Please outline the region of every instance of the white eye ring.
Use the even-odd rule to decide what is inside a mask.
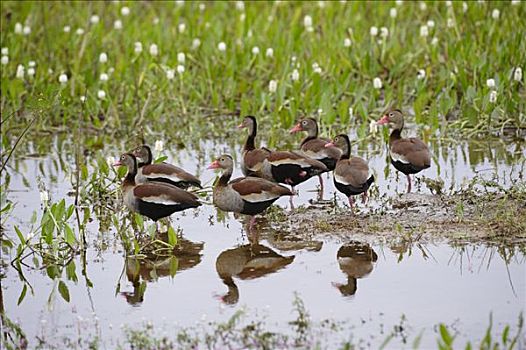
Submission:
[[[393,117],[395,115],[392,113],[393,112],[389,113],[389,117]]]

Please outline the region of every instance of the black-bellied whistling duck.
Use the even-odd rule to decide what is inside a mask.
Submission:
[[[352,241],[341,246],[337,253],[337,258],[341,271],[347,275],[347,284],[333,283],[336,288],[338,288],[343,296],[351,296],[355,294],[357,289],[357,279],[363,278],[370,274],[374,267],[374,262],[376,262],[378,257],[375,251],[371,248],[369,244],[356,241]]]
[[[336,165],[333,173],[334,183],[336,188],[347,196],[352,211],[354,211],[354,201],[353,196],[360,194],[362,194],[365,203],[367,196],[367,191],[372,183],[374,182],[374,176],[370,174],[368,163],[361,158],[350,156],[350,141],[348,136],[344,134],[337,135],[332,142],[326,144],[325,147],[330,148],[337,147],[343,152],[340,159]]]
[[[148,181],[153,182],[161,182],[170,184],[183,189],[186,189],[192,186],[202,188],[200,180],[195,176],[176,166],[166,163],[153,163],[152,165],[153,159],[151,148],[147,145],[142,145],[133,150],[133,153],[138,160],[138,173],[136,181],[139,183],[143,183]]]
[[[233,279],[233,276],[243,280],[257,278],[278,271],[293,262],[295,256],[282,256],[266,246],[257,244],[253,245],[245,245],[235,248],[223,251],[216,259],[216,271],[223,282],[228,288],[228,293],[220,297],[221,301],[228,304],[235,304],[239,299],[239,291]]]
[[[139,213],[155,221],[168,216],[175,212],[197,207],[201,205],[196,196],[177,187],[163,183],[149,182],[142,184],[137,184],[135,180],[137,174],[138,168],[136,157],[131,153],[122,154],[119,160],[113,165],[118,166],[122,165],[128,167],[128,172],[122,183],[124,204],[131,210]]]
[[[290,131],[290,133],[305,131],[308,133],[307,137],[302,140],[300,147],[301,151],[308,157],[320,161],[325,164],[329,171],[334,170],[337,162],[340,158],[342,152],[337,148],[332,147],[328,148],[324,146],[330,141],[318,137],[319,130],[316,120],[312,118],[306,118],[299,121]],[[323,196],[323,180],[320,174],[318,175],[321,189],[321,193]]]
[[[222,155],[210,165],[207,169],[223,169],[223,173],[213,189],[213,203],[220,209],[224,211],[244,214],[252,216],[249,227],[250,232],[255,222],[255,215],[261,213],[266,209],[281,196],[292,196],[293,192],[285,187],[265,179],[256,177],[242,177],[229,181],[232,175],[234,163],[232,157],[228,155]]]
[[[295,186],[307,180],[311,177],[327,171],[327,167],[321,162],[310,158],[295,152],[283,151],[271,151],[265,148],[256,149],[254,140],[257,133],[257,125],[255,117],[249,116],[244,118],[243,123],[239,125],[239,128],[249,128],[249,134],[243,150],[243,160],[242,165],[244,174],[264,178],[268,180],[290,185],[293,190]]]
[[[377,123],[380,125],[388,124],[392,130],[389,140],[389,151],[391,162],[396,169],[407,176],[408,184],[407,194],[411,192],[411,179],[410,174],[415,174],[430,167],[431,161],[430,153],[428,147],[424,142],[417,138],[401,138],[401,132],[404,126],[404,120],[403,113],[398,109],[390,109]]]

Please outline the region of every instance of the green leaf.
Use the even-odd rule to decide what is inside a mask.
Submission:
[[[174,256],[173,255],[170,259],[170,276],[174,277],[178,269],[178,258]]]
[[[161,163],[165,161],[168,157],[166,156],[162,156],[160,157],[156,159],[155,159],[154,163]]]
[[[74,206],[73,204],[69,206],[67,210],[65,220],[69,220],[69,219],[72,215],[75,209],[75,204]]]
[[[9,211],[10,207],[11,209],[12,203],[10,202],[6,204],[0,211],[0,213],[3,213]]]
[[[23,245],[26,245],[26,241],[25,238],[21,232],[15,224],[14,228],[17,235],[20,241]]]
[[[66,275],[68,279],[74,282],[77,282],[78,280],[76,273],[76,266],[74,262],[74,260],[72,260],[66,267]]]
[[[70,298],[69,291],[66,285],[63,281],[59,281],[58,288],[59,291],[61,295],[66,302],[70,302]]]
[[[439,326],[439,329],[441,337],[444,342],[445,345],[450,349],[453,341],[453,337],[450,334],[445,325],[441,323]]]
[[[81,179],[82,181],[86,181],[88,177],[88,170],[87,166],[83,164],[82,166],[81,164]]]
[[[168,232],[168,242],[173,248],[177,243],[177,236],[174,229],[170,226],[169,225]]]
[[[510,328],[509,325],[506,325],[502,334],[502,341],[504,345],[508,342],[508,337]]]
[[[63,219],[65,212],[65,199],[62,199],[56,206],[55,215],[54,215],[57,222],[59,223],[63,221]]]
[[[74,245],[76,241],[76,237],[72,229],[68,224],[64,223],[64,226],[65,240],[68,244],[73,246]]]
[[[26,295],[27,291],[27,284],[24,284],[23,288],[17,302],[17,306],[18,304],[19,306],[24,299]]]

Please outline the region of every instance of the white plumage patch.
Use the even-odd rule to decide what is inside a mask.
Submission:
[[[308,157],[314,159],[318,160],[326,158],[330,157],[329,156],[325,150],[321,150],[317,152],[316,152],[309,150],[307,151],[303,151],[303,154]]]
[[[264,191],[260,193],[253,193],[245,195],[241,195],[241,198],[246,201],[254,203],[263,202],[274,199],[278,198],[280,196],[273,193],[265,191]]]
[[[308,163],[301,159],[292,159],[286,158],[288,159],[283,159],[274,161],[270,161],[268,162],[274,166],[277,166],[285,164],[292,164],[297,165],[303,168],[310,168],[312,165]]]
[[[343,185],[348,185],[351,183],[344,178],[344,177],[334,174],[334,177],[336,181],[337,182]]]
[[[164,174],[150,173],[152,174],[145,175],[143,174],[146,178],[150,180],[154,180],[160,178],[162,178],[170,180],[174,182],[178,182],[183,180],[182,179],[174,174]]]
[[[390,152],[390,156],[392,160],[396,162],[397,161],[407,164],[411,163],[406,159],[406,157],[400,154],[395,153],[391,151]]]
[[[163,205],[179,205],[180,203],[164,196],[148,196],[150,197],[145,197],[139,198],[142,200],[146,202],[158,204]]]

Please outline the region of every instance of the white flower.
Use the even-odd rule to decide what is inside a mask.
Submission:
[[[318,116],[321,116],[323,113],[324,112],[322,108],[319,108],[316,113],[317,113]]]
[[[313,23],[312,21],[312,17],[310,15],[306,15],[304,18],[303,22],[305,27],[308,28],[308,27],[312,27]]]
[[[275,93],[277,89],[277,81],[273,80],[270,80],[269,83],[268,88],[270,93]]]
[[[97,95],[98,98],[102,100],[105,99],[106,95],[105,91],[103,90],[98,90]]]
[[[181,74],[185,72],[185,67],[182,65],[178,65],[177,68],[176,67],[178,73]]]
[[[93,15],[90,17],[90,21],[93,25],[94,24],[98,23],[100,19],[98,15]]]
[[[393,7],[393,8],[390,9],[389,13],[391,18],[396,18],[397,16],[397,9]]]
[[[291,75],[291,80],[294,81],[298,81],[299,79],[299,71],[296,69],[294,69]]]
[[[108,59],[107,53],[103,52],[99,55],[99,62],[102,63],[106,63]]]
[[[206,7],[207,6],[203,3],[200,3],[199,5],[199,9],[200,11],[204,11]]]
[[[511,0],[511,4],[514,5],[519,5],[521,1],[519,0]]]
[[[5,55],[1,57],[1,64],[3,65],[7,65],[9,62],[9,57]]]
[[[354,118],[354,112],[353,107],[349,107],[348,111],[349,115],[349,118],[352,119]]]
[[[84,34],[84,30],[83,28],[79,28],[76,30],[76,34],[79,35],[79,36]]]
[[[318,7],[321,8],[325,8],[325,1],[321,0],[319,1],[318,2]]]
[[[352,44],[352,42],[350,38],[345,38],[344,41],[344,47],[350,47]]]
[[[31,67],[29,68],[28,68],[27,72],[28,76],[34,76],[35,74],[35,68]]]
[[[453,28],[455,26],[455,22],[453,18],[448,18],[447,21],[447,27],[449,28]]]
[[[150,55],[155,56],[157,56],[159,52],[158,51],[158,46],[155,44],[151,44],[149,48],[149,51]]]
[[[154,26],[155,25],[159,24],[160,20],[158,17],[155,17],[152,22],[153,22]]]
[[[192,43],[192,47],[193,49],[197,49],[201,44],[201,42],[199,38],[194,38],[196,39],[193,39]]]
[[[494,88],[496,84],[495,85],[495,80],[493,79],[487,79],[486,83],[487,87],[492,88]]]
[[[489,102],[492,103],[496,103],[497,99],[497,92],[498,91],[492,90],[489,95]]]
[[[254,55],[258,55],[260,51],[259,47],[255,46],[252,48],[252,54]]]
[[[135,42],[134,45],[134,51],[136,54],[140,54],[141,53],[143,49],[142,44],[141,42]]]
[[[271,48],[267,48],[266,51],[266,57],[272,58],[274,54],[274,50]]]
[[[58,79],[61,84],[66,84],[68,81],[68,76],[66,74],[62,73],[63,74],[60,74]]]
[[[422,0],[419,4],[420,10],[425,11],[427,8],[427,6],[425,2],[423,1]]]
[[[434,47],[435,46],[438,44],[438,39],[437,37],[433,37],[431,41],[431,43]]]
[[[178,29],[179,33],[184,33],[186,29],[186,25],[185,23],[181,23],[178,25]]]
[[[129,7],[125,6],[121,8],[121,15],[126,16],[128,16],[130,14],[130,10]]]
[[[492,12],[492,18],[495,19],[499,19],[500,15],[500,11],[498,9],[494,9]]]
[[[166,72],[166,78],[169,80],[173,80],[175,76],[175,70],[171,69],[168,69]]]
[[[377,122],[373,121],[371,121],[369,125],[369,133],[374,134],[376,134],[378,131],[378,126]]]
[[[102,82],[108,81],[109,77],[108,78],[108,74],[105,73],[101,73],[100,76],[100,81],[104,81]]]
[[[1,55],[8,55],[9,53],[9,49],[6,47],[2,47],[1,50]]]
[[[424,69],[419,69],[417,72],[417,79],[420,80],[424,79],[426,75],[426,73]]]
[[[396,0],[395,2],[397,6],[399,6],[403,4],[403,0]]]
[[[246,18],[246,14],[244,13],[242,13],[239,17],[240,21],[243,22],[244,22]]]
[[[154,150],[157,152],[162,152],[164,149],[164,142],[161,140],[156,140],[154,146]]]
[[[451,7],[452,5],[452,1],[448,1],[450,0],[446,1],[446,5],[447,7]]]
[[[313,72],[318,74],[322,74],[322,70],[318,63],[316,61],[314,64],[313,62],[312,69],[313,67]]]
[[[435,22],[432,20],[428,20],[427,22],[427,26],[430,28],[434,28],[435,26]]]
[[[468,9],[468,4],[465,2],[463,2],[462,5],[463,12],[466,13]]]
[[[41,192],[40,190],[40,197],[41,201],[45,204],[49,201],[49,194],[46,190],[42,190]]]
[[[243,1],[236,1],[236,9],[240,11],[244,11],[245,9],[245,5]]]
[[[516,67],[514,71],[513,78],[516,81],[522,81],[522,71],[521,67]]]
[[[177,61],[182,64],[186,63],[185,62],[185,53],[181,52],[180,51],[177,55]]]
[[[218,45],[218,50],[222,52],[226,51],[226,44],[224,42],[220,42]]]
[[[380,35],[382,38],[386,38],[389,34],[388,28],[386,27],[381,27],[380,30]]]
[[[422,25],[420,28],[420,36],[423,37],[427,37],[429,34],[428,26],[426,25]]]
[[[82,95],[81,97],[80,95],[80,99],[81,103],[84,103],[86,100],[86,96]],[[113,158],[112,156],[112,161],[111,165],[113,165]]]
[[[31,29],[30,27],[26,25],[26,26],[23,27],[23,34],[25,35],[29,35],[31,33]]]
[[[373,37],[378,35],[378,28],[376,26],[372,26],[370,29],[370,35],[373,36]]]
[[[28,67],[34,67],[36,66],[36,62],[31,60],[31,61],[28,62]]]
[[[21,23],[17,22],[15,25],[14,30],[15,34],[22,34],[23,32],[23,27]]]
[[[382,87],[382,82],[380,78],[378,77],[377,77],[373,79],[373,87],[376,89],[381,89]]]
[[[121,20],[117,19],[119,20],[114,21],[114,29],[118,30],[122,29],[123,25]]]
[[[69,26],[64,26],[63,30],[65,33],[69,33],[71,31],[71,27]]]

